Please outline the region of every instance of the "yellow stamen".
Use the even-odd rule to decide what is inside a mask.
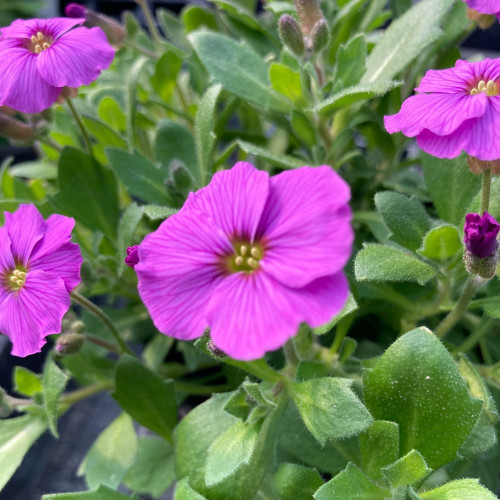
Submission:
[[[471,95],[477,95],[480,93],[484,93],[488,96],[496,96],[500,94],[500,90],[495,81],[490,80],[486,83],[484,80],[480,80],[476,87],[472,88],[469,93]]]
[[[483,92],[486,88],[486,84],[483,79],[478,83],[477,88],[479,92]]]
[[[45,35],[43,32],[39,31],[35,34],[37,35],[33,35],[29,38],[31,43],[28,43],[28,49],[32,52],[38,54],[47,49],[51,46],[53,41],[51,35]]]
[[[238,267],[239,266],[243,265],[244,261],[244,258],[241,256],[237,256],[235,259],[235,263]]]
[[[256,247],[254,245],[251,249],[251,252],[250,252],[252,256],[253,257],[258,260],[262,257],[260,250]]]
[[[247,259],[246,262],[248,266],[254,269],[256,269],[260,266],[259,265],[258,261],[251,257]]]
[[[245,245],[241,245],[240,248],[240,254],[243,256],[245,256],[248,250],[248,247]]]

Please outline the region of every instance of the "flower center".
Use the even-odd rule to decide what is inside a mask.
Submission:
[[[36,35],[32,35],[30,39],[29,47],[28,47],[30,51],[37,54],[47,49],[51,46],[53,42],[52,37],[43,34],[42,32],[38,31]]]
[[[7,286],[13,291],[19,291],[24,285],[27,277],[27,273],[25,268],[17,268],[12,271],[6,275]]]
[[[259,263],[263,256],[263,247],[258,243],[252,243],[238,241],[233,243],[235,253],[228,256],[227,261],[228,266],[231,272],[243,272],[250,273],[259,268]]]
[[[486,93],[487,96],[496,96],[500,94],[500,91],[497,85],[493,80],[489,80],[487,83],[483,80],[480,80],[476,86],[470,90],[470,95],[476,95],[482,92]]]

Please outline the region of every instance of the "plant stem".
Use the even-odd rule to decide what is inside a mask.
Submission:
[[[136,50],[141,53],[153,59],[159,59],[159,55],[145,48],[144,48],[130,40],[125,39],[127,40],[124,40],[125,45]]]
[[[155,45],[157,49],[161,49],[161,43],[162,41],[160,35],[156,26],[155,20],[151,11],[147,0],[135,0],[140,6],[144,14],[147,25]]]
[[[293,340],[291,338],[286,341],[283,347],[283,350],[285,357],[289,364],[293,366],[297,366],[299,362],[299,358],[297,354]]]
[[[482,215],[488,211],[489,205],[491,185],[491,178],[492,176],[491,171],[488,167],[488,169],[484,170],[482,176],[482,190],[481,194],[480,215]]]
[[[48,136],[39,136],[35,134],[34,137],[36,140],[55,150],[60,153],[63,149],[61,145],[56,142],[51,138]]]
[[[214,385],[201,385],[178,381],[174,381],[174,386],[176,391],[192,395],[210,395],[216,392],[227,392],[234,388],[230,384]]]
[[[100,319],[108,328],[111,332],[119,345],[121,349],[121,352],[127,353],[135,357],[135,353],[131,350],[121,337],[121,336],[113,322],[105,312],[93,303],[74,290],[71,294],[72,299],[84,307],[90,312]]]
[[[461,294],[454,307],[435,329],[435,333],[438,338],[442,339],[456,323],[460,318],[466,309],[477,288],[482,282],[473,275],[469,275],[467,282]]]
[[[472,332],[464,341],[464,342],[453,351],[456,354],[469,351],[471,349],[490,331],[495,322],[495,319],[483,316],[476,328]]]
[[[94,384],[76,390],[66,394],[61,397],[60,402],[62,404],[66,404],[71,405],[81,400],[98,393],[107,390],[114,388],[114,380],[108,380],[106,381],[98,382]]]
[[[89,136],[81,118],[72,101],[71,98],[67,97],[66,100],[71,113],[73,116],[81,132],[87,147],[89,153],[92,157],[94,156],[92,144]]]
[[[88,333],[84,335],[86,340],[102,347],[112,352],[119,354],[122,352],[121,348],[117,345],[107,341],[106,340],[94,335]]]

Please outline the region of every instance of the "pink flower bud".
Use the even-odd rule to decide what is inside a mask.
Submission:
[[[496,220],[489,214],[485,212],[482,217],[478,214],[472,213],[467,214],[464,229],[464,241],[467,251],[480,258],[484,258],[489,257],[497,252],[498,248],[498,244],[496,239],[500,230],[500,226]]]

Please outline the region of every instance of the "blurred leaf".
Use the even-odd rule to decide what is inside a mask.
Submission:
[[[271,83],[273,89],[285,96],[300,109],[306,105],[306,102],[303,96],[303,92],[302,85],[299,73],[280,63],[273,63],[270,68],[269,72],[269,76]]]
[[[307,147],[311,148],[316,142],[315,128],[307,116],[303,113],[297,110],[293,110],[291,116],[291,126],[294,133],[300,141],[304,143]]]
[[[397,460],[399,453],[399,437],[398,424],[391,422],[378,420],[360,434],[359,439],[360,444],[363,470],[373,479],[378,479],[382,477],[382,468]]]
[[[368,411],[351,389],[352,380],[339,378],[321,378],[295,383],[291,387],[291,396],[299,411],[306,426],[316,439],[323,445],[330,439],[342,439],[359,433],[372,423],[373,419]]]
[[[44,408],[47,416],[49,427],[52,433],[56,438],[59,437],[57,429],[58,407],[59,400],[66,385],[69,378],[55,363],[51,357],[49,357],[46,362],[44,368],[42,378],[44,401]]]
[[[384,467],[383,471],[384,477],[388,480],[392,487],[403,486],[410,485],[422,480],[430,474],[433,470],[428,468],[425,460],[419,452],[415,450],[412,450],[401,458],[388,466]]]
[[[97,140],[102,147],[115,147],[123,149],[127,147],[126,141],[107,124],[99,120],[89,116],[83,116],[82,119],[86,127]]]
[[[26,396],[30,397],[35,394],[43,391],[42,381],[40,376],[21,366],[16,366],[14,372],[14,390],[19,393]]]
[[[472,398],[450,354],[433,333],[425,328],[418,328],[402,336],[391,345],[377,362],[374,367],[365,377],[364,393],[366,405],[376,419],[395,422],[399,425],[400,435],[400,453],[405,454],[414,449],[420,452],[430,467],[436,469],[457,458],[457,452],[470,433],[479,415],[482,404],[479,400]]]
[[[360,250],[356,256],[354,268],[356,279],[360,281],[413,281],[423,285],[436,276],[437,272],[433,267],[419,259],[412,254],[399,249],[378,244],[366,244],[364,248]]]
[[[237,140],[236,143],[242,150],[249,154],[278,167],[288,169],[304,166],[304,161],[298,160],[291,156],[273,153],[268,150],[242,140]]]
[[[84,153],[74,148],[66,147],[61,154],[59,165],[59,173],[58,177],[59,191],[55,197],[56,203],[65,214],[73,217],[91,230],[98,230],[112,238],[116,238],[119,215],[119,210],[116,180],[112,171],[104,167]]]
[[[203,31],[199,31],[187,35],[199,57],[216,82],[222,84],[227,91],[243,99],[273,111],[286,112],[290,110],[290,105],[287,100],[271,89],[268,73],[268,65],[259,55],[243,43],[237,43],[231,39],[221,34]]]
[[[182,66],[182,61],[173,51],[166,51],[156,63],[155,71],[151,79],[152,86],[161,98],[163,100],[167,102],[169,101],[175,88],[177,76]]]
[[[116,370],[114,398],[127,413],[139,423],[155,432],[169,441],[172,441],[172,430],[177,421],[177,407],[173,382],[164,380],[137,360],[127,355],[123,355],[118,364]]]
[[[123,500],[137,498],[135,495],[132,497],[123,494],[109,488],[101,485],[96,490],[92,491],[76,492],[70,493],[52,494],[44,495],[41,500]]]
[[[188,478],[185,478],[177,483],[176,488],[174,494],[174,500],[207,500],[206,498],[194,490],[192,488],[189,484]]]
[[[458,499],[463,500],[494,500],[498,499],[495,495],[479,484],[478,479],[460,479],[446,484],[435,489],[418,494],[422,500],[454,500]]]
[[[143,207],[145,215],[152,221],[163,220],[178,212],[178,210],[169,207],[154,205],[145,205]]]
[[[101,485],[105,485],[115,489],[122,481],[125,475],[128,470],[136,460],[137,446],[137,437],[133,425],[132,419],[127,414],[123,413],[112,422],[98,437],[88,452],[81,464],[78,470],[78,475],[85,475],[85,479],[88,486],[92,489],[96,488]]]
[[[361,33],[355,36],[344,45],[340,46],[337,57],[333,80],[340,88],[346,88],[358,84],[365,71],[366,45],[365,35]]]
[[[430,221],[424,208],[420,202],[414,197],[408,198],[407,196],[394,192],[380,192],[375,195],[375,205],[378,211],[381,215],[384,223],[391,232],[389,238],[397,243],[410,249],[415,250],[419,248],[423,237],[430,228]]]
[[[324,482],[317,471],[298,464],[281,463],[273,476],[273,483],[276,490],[280,496],[280,500],[310,500],[315,492]]]
[[[117,130],[123,133],[126,129],[126,117],[123,111],[118,103],[112,97],[108,96],[103,98],[99,104],[98,108],[98,112],[101,119],[109,125],[113,130]]]
[[[46,163],[42,161],[32,161],[30,162],[26,162],[18,163],[10,168],[9,171],[10,175],[16,177],[23,177],[31,179],[52,180],[57,178],[57,167],[49,163]]]
[[[430,259],[445,261],[453,257],[463,248],[457,228],[451,225],[442,225],[432,229],[426,234],[422,243],[422,247],[418,251],[418,253]]]

